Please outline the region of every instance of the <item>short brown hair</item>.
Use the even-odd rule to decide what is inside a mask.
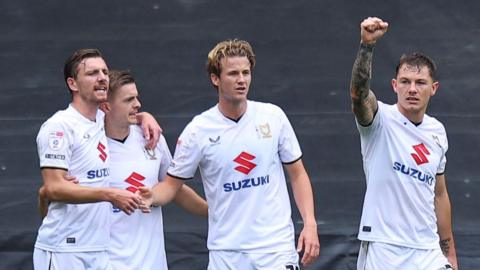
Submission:
[[[123,86],[128,84],[135,83],[135,81],[134,77],[130,71],[128,70],[111,70],[109,73],[109,91],[108,98],[109,98],[115,95],[116,90]]]
[[[227,57],[233,57],[237,56],[242,57],[247,57],[250,63],[250,69],[253,70],[255,63],[255,56],[253,50],[251,46],[247,41],[235,39],[229,39],[219,43],[209,52],[207,61],[206,65],[206,69],[209,75],[214,74],[220,77],[221,69],[221,59]]]
[[[434,82],[436,81],[436,66],[433,60],[427,56],[423,54],[417,52],[413,52],[413,53],[406,55],[408,54],[403,54],[400,59],[396,67],[396,77],[398,76],[399,70],[400,69],[402,65],[407,64],[406,65],[418,68],[419,70],[423,67],[427,67],[429,71],[429,74]]]
[[[96,57],[102,58],[105,62],[105,60],[101,52],[97,49],[92,49],[86,48],[88,49],[80,49],[74,52],[71,56],[66,59],[64,66],[64,78],[66,83],[67,79],[71,77],[72,78],[76,78],[78,74],[78,67],[79,65],[84,59],[89,58],[98,58]],[[67,83],[67,87],[68,87],[70,91],[73,91],[69,88],[68,83]]]

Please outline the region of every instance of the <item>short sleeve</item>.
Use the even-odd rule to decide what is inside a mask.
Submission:
[[[160,166],[159,172],[158,179],[161,180],[167,175],[167,171],[169,167],[172,160],[172,157],[166,141],[163,135],[160,138],[160,142],[158,143],[157,148],[161,155]]]
[[[193,178],[194,175],[198,167],[201,157],[201,150],[199,146],[198,134],[190,123],[184,130],[180,136],[177,141],[176,147],[173,159],[168,170],[168,175],[178,178],[187,180]]]
[[[70,145],[72,144],[73,138],[68,129],[62,123],[54,122],[47,122],[42,125],[37,137],[37,147],[41,168],[49,167],[54,168],[58,168],[68,170],[72,152]]]
[[[280,160],[285,164],[293,163],[294,162],[301,158],[302,154],[299,143],[296,136],[292,126],[290,122],[284,112],[279,108],[280,120],[281,127],[279,137],[279,146],[278,144]]]
[[[448,141],[445,130],[442,126],[443,130],[443,135],[441,140],[440,143],[441,149],[442,147],[443,154],[440,161],[439,166],[437,170],[437,174],[441,174],[445,173],[446,165],[447,162],[446,153],[448,149]]]

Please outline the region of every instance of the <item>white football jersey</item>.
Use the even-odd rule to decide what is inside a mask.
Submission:
[[[142,213],[138,208],[130,217],[114,206],[111,210],[112,221],[111,230],[111,240],[109,248],[110,261],[114,269],[167,269],[167,264],[164,243],[163,224],[161,207],[153,207],[151,213]],[[140,126],[132,125],[130,129],[130,133],[124,143],[108,138],[108,142],[110,149],[110,164],[111,168],[110,183],[111,187],[128,190],[135,193],[140,186],[152,187],[165,176],[171,160],[171,155],[164,137],[161,136],[159,142],[154,150],[147,150],[143,147],[146,143]]]
[[[363,158],[363,163],[367,186],[358,238],[367,241],[376,241],[414,248],[425,249],[437,248],[439,244],[434,203],[436,175],[444,173],[446,162],[445,154],[448,148],[447,136],[443,125],[435,118],[425,115],[422,123],[417,126],[409,121],[404,115],[399,112],[397,105],[387,105],[378,101],[378,109],[372,124],[366,127],[357,124],[361,137],[361,146]]]
[[[37,137],[37,144],[41,168],[58,168],[68,170],[69,174],[75,176],[79,182],[79,185],[91,187],[108,187],[106,178],[109,174],[109,152],[104,127],[104,114],[98,109],[95,122],[86,118],[70,105],[66,110],[59,111],[46,121],[42,126]],[[44,218],[34,247],[54,252],[84,252],[106,250],[109,239],[109,215],[110,203],[106,202],[79,204],[69,204],[61,202],[51,202],[48,208],[48,215]]]
[[[249,252],[266,252],[288,251],[294,249],[294,228],[291,219],[291,208],[282,163],[291,163],[300,159],[302,154],[292,127],[283,111],[275,105],[251,101],[248,101],[246,113],[236,122],[224,116],[219,110],[217,105],[197,116],[188,124],[178,140],[173,160],[168,171],[169,175],[184,179],[191,179],[199,167],[209,208],[208,249],[213,250],[237,250]]]

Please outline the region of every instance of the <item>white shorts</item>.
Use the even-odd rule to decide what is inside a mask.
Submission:
[[[209,259],[208,270],[299,270],[299,256],[295,249],[287,252],[267,253],[248,253],[236,251],[209,251]]]
[[[91,252],[53,252],[35,248],[33,255],[33,260],[34,270],[63,270],[67,269],[78,270],[113,270],[110,264],[107,251]]]
[[[362,241],[357,262],[357,270],[388,270],[392,269],[419,270],[444,270],[451,269],[451,266],[448,261],[439,248],[437,249],[418,249],[377,242]]]

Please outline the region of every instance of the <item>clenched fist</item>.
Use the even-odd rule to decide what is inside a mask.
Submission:
[[[388,27],[388,23],[376,17],[369,17],[362,21],[362,22],[360,26],[361,28],[361,42],[364,44],[373,44],[387,32]]]

